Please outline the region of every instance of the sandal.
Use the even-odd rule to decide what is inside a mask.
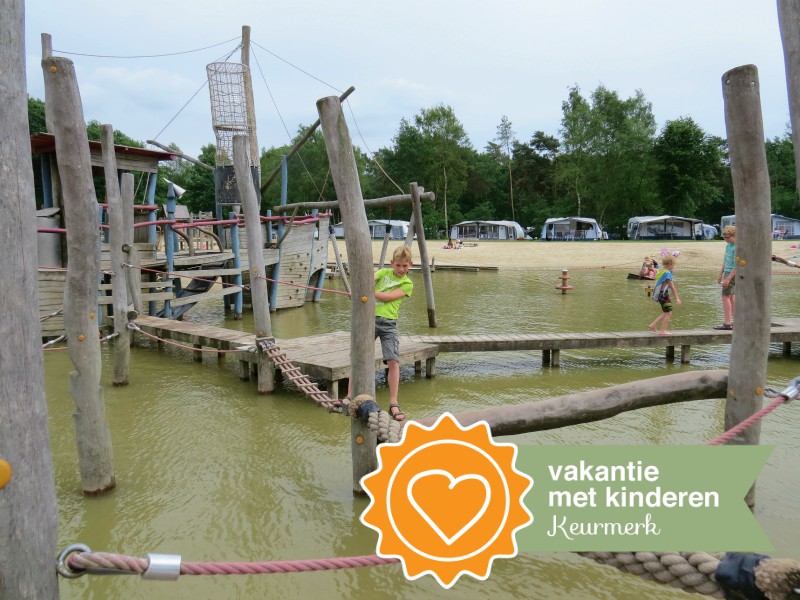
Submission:
[[[392,418],[396,421],[400,422],[405,420],[405,416],[400,408],[399,404],[393,403],[389,405],[389,413]],[[396,409],[396,412],[393,412],[393,409]]]

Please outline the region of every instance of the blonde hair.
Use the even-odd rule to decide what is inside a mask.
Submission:
[[[410,248],[404,244],[397,247],[394,251],[392,257],[392,262],[401,261],[408,261],[409,263],[413,262],[412,252]]]
[[[735,235],[736,231],[736,227],[731,225],[724,227],[721,234],[723,237],[728,236]]]
[[[668,268],[673,267],[676,263],[676,257],[672,255],[668,254],[663,257],[662,262],[663,267]]]

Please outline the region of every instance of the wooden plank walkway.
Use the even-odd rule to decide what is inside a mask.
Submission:
[[[559,366],[561,349],[646,348],[665,348],[667,361],[675,359],[675,347],[681,348],[680,362],[690,363],[692,345],[712,345],[731,344],[733,332],[708,329],[674,330],[670,336],[661,336],[648,331],[522,334],[436,335],[401,335],[401,364],[414,364],[416,373],[421,373],[424,359],[426,378],[435,377],[435,357],[441,352],[484,352],[541,350],[544,365]],[[350,332],[339,331],[307,337],[275,341],[292,364],[308,376],[327,382],[329,397],[338,398],[339,384],[350,377]],[[256,369],[256,355],[248,349],[255,347],[255,335],[212,326],[141,315],[135,322],[143,331],[158,337],[192,345],[196,350],[194,360],[202,360],[201,348],[212,348],[220,350],[241,350],[235,354],[240,362],[242,379],[249,379]],[[775,319],[772,324],[770,343],[781,343],[784,355],[790,354],[792,342],[800,342],[800,319]],[[380,345],[376,340],[375,349],[375,370],[383,368]]]
[[[293,339],[276,339],[276,343],[294,366],[298,367],[304,374],[327,382],[329,398],[338,398],[340,382],[346,383],[350,375],[350,332],[340,331]],[[213,348],[219,350],[242,350],[236,354],[240,363],[241,377],[246,380],[256,371],[256,355],[248,350],[255,346],[255,335],[218,327],[141,315],[134,323],[147,333],[165,339],[192,345],[196,350],[193,360],[202,361],[201,348]],[[421,372],[424,359],[426,377],[430,378],[435,376],[435,358],[440,350],[434,345],[415,341],[401,337],[400,354],[400,364],[414,364],[416,374]],[[375,342],[375,370],[383,368],[380,342]],[[218,356],[224,360],[224,353]]]
[[[691,346],[696,345],[708,345],[731,344],[733,331],[721,331],[710,329],[674,330],[671,335],[662,336],[649,331],[561,333],[529,334],[438,335],[417,335],[405,336],[416,342],[438,345],[439,352],[483,352],[541,350],[543,363],[558,366],[560,361],[559,352],[563,349],[642,348],[665,348],[668,361],[674,359],[676,346],[681,348],[681,363],[689,363],[691,358]],[[800,319],[776,319],[772,320],[770,343],[783,343],[783,354],[788,355],[791,351],[791,343],[800,341]]]

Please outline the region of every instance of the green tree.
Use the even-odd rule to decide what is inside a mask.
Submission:
[[[556,178],[556,158],[559,152],[559,139],[537,130],[528,143],[514,143],[514,171],[520,222],[525,225],[537,225],[544,222],[546,218],[554,216],[557,195]]]
[[[392,181],[371,171],[375,190],[388,194],[408,191],[402,188],[414,180],[437,195],[436,205],[424,204],[423,212],[426,225],[432,234],[436,234],[450,224],[449,212],[460,211],[459,204],[466,191],[470,163],[475,154],[465,130],[450,106],[439,105],[428,109],[424,109],[410,121],[402,119],[392,147],[380,149],[375,156],[377,163],[381,164],[385,172],[391,174]]]
[[[766,142],[766,151],[770,181],[772,212],[786,216],[797,217],[800,213],[796,189],[796,176],[794,150],[790,132],[786,132],[783,137],[776,137]]]
[[[558,180],[565,188],[579,214],[592,216],[608,226],[618,226],[632,214],[640,213],[645,208],[652,209],[656,202],[651,153],[656,130],[652,107],[640,90],[628,99],[621,99],[617,94],[601,85],[591,94],[591,103],[582,97],[577,87],[571,88],[568,99],[562,105],[563,114],[561,134],[563,152],[558,161]]]
[[[513,156],[512,149],[516,141],[515,136],[516,135],[512,128],[512,124],[506,115],[502,115],[500,124],[497,127],[497,133],[494,140],[496,143],[507,166],[508,174],[509,197],[511,210],[511,220],[516,221],[516,213],[514,201],[514,191],[512,171],[512,162]]]
[[[716,204],[723,194],[716,178],[716,172],[722,160],[721,152],[717,142],[689,117],[683,117],[666,123],[653,148],[657,174],[656,179],[658,192],[662,207],[666,213],[694,217],[701,214],[708,214],[708,209]]]
[[[45,116],[45,105],[44,101],[28,96],[28,114],[29,132],[31,136],[37,133],[46,133],[47,131]]]

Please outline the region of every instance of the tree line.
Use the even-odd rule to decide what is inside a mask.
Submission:
[[[640,90],[627,99],[600,84],[588,97],[575,85],[562,103],[561,127],[552,134],[538,130],[520,139],[507,116],[501,116],[494,139],[481,150],[475,149],[453,108],[442,104],[423,109],[411,119],[402,119],[390,145],[375,151],[371,158],[356,146],[355,152],[364,198],[406,193],[412,180],[436,194],[436,202],[423,206],[427,234],[432,237],[446,237],[446,226],[465,220],[511,220],[538,231],[546,218],[561,216],[595,217],[613,237],[622,236],[630,216],[670,214],[702,219],[706,223],[719,223],[721,216],[735,212],[726,139],[708,134],[689,116],[671,120],[658,130],[650,102]],[[288,203],[335,199],[322,133],[317,129],[288,165]],[[772,212],[800,218],[800,204],[796,190],[793,146],[788,128],[784,135],[765,141],[771,184]],[[190,191],[183,199],[192,211],[214,211],[214,186],[212,173],[184,159],[161,165],[157,197],[165,197],[165,177]],[[301,126],[291,144],[262,148],[260,158],[262,181],[280,165],[281,159],[308,130]],[[30,132],[45,131],[43,101],[31,98],[29,104]],[[408,207],[375,210],[368,217],[409,219]],[[262,199],[264,210],[280,203],[280,186],[276,184],[265,190]],[[202,147],[198,160],[213,165],[216,147],[213,143]],[[115,142],[140,147],[144,144],[116,131]],[[91,121],[86,126],[90,139],[99,139],[99,122]]]

